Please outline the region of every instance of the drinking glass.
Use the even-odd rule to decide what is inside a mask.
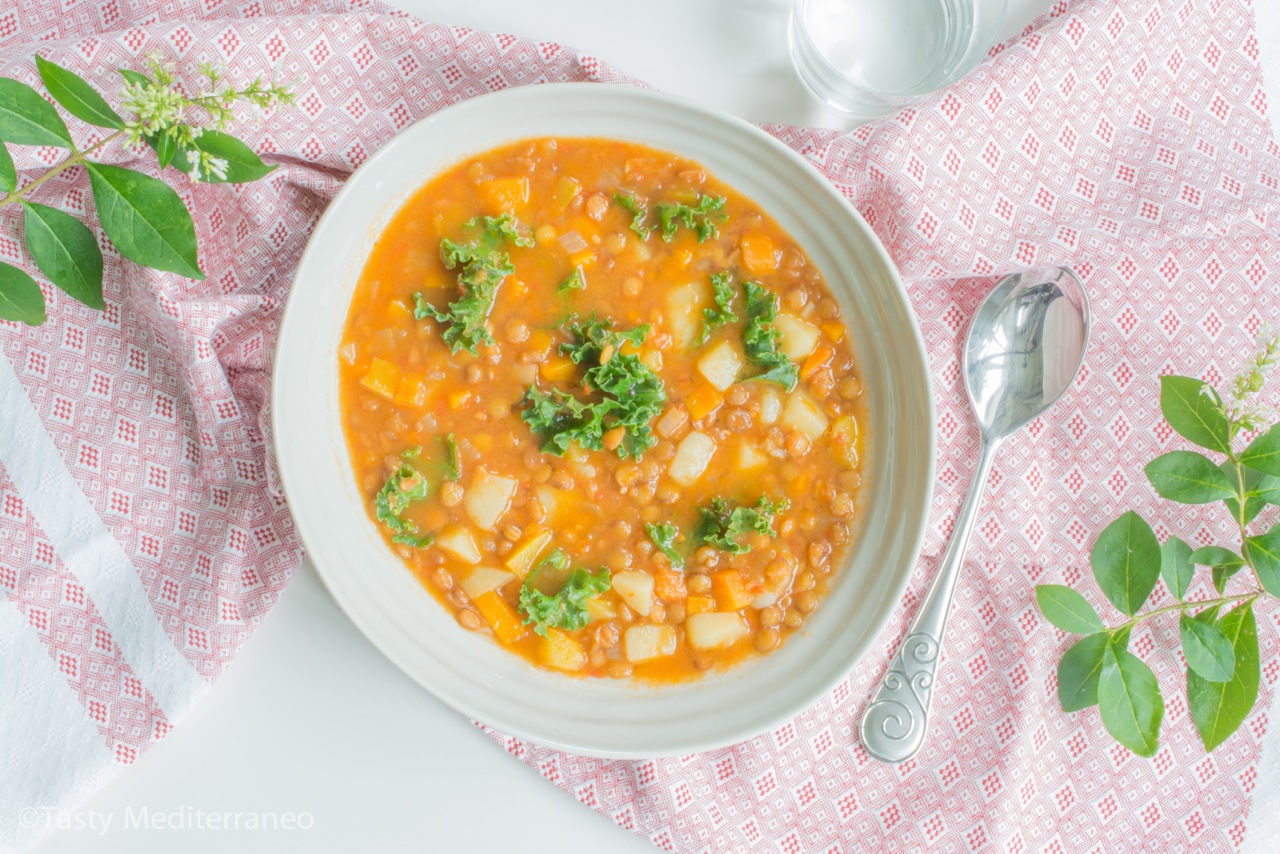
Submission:
[[[892,112],[961,78],[985,56],[995,41],[1006,10],[1007,0],[793,0],[789,29],[791,58],[801,79],[818,98],[841,111],[868,118]]]

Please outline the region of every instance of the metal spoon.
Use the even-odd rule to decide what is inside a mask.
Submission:
[[[944,632],[957,579],[995,453],[1006,438],[1049,409],[1071,385],[1081,365],[1089,337],[1090,315],[1086,294],[1078,278],[1066,268],[1039,268],[1005,277],[984,300],[972,320],[963,357],[963,371],[969,398],[981,429],[981,452],[978,466],[937,575],[885,677],[862,718],[860,731],[864,747],[875,758],[896,764],[912,757],[923,744]]]

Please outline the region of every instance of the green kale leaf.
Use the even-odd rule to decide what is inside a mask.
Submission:
[[[461,268],[458,277],[461,296],[442,310],[430,304],[420,292],[414,294],[415,306],[414,317],[420,320],[431,318],[447,326],[442,337],[453,353],[465,348],[475,356],[479,344],[493,344],[494,340],[485,325],[493,304],[499,284],[514,272],[508,254],[500,248],[508,241],[519,247],[533,246],[533,240],[519,235],[514,218],[506,214],[498,217],[476,217],[464,224],[466,228],[481,228],[481,234],[470,243],[457,243],[447,238],[441,240],[440,257],[446,269]]]
[[[539,635],[546,636],[549,627],[556,627],[571,631],[584,627],[589,620],[586,608],[586,601],[597,596],[609,589],[611,581],[609,570],[603,566],[596,575],[583,568],[575,568],[558,592],[553,595],[545,594],[535,586],[535,578],[543,568],[549,565],[562,572],[567,566],[569,561],[562,551],[557,550],[544,558],[526,577],[519,593],[519,608],[524,617],[524,624],[532,624]]]
[[[701,509],[703,519],[698,533],[702,542],[734,554],[744,554],[751,550],[751,545],[738,542],[741,536],[753,532],[773,537],[777,536],[773,523],[775,515],[787,509],[790,503],[785,499],[775,502],[770,501],[767,495],[762,495],[755,507],[739,506],[731,509],[724,499],[717,497],[712,499],[710,507]]]
[[[662,203],[655,206],[661,227],[662,238],[666,243],[672,240],[681,224],[695,233],[699,243],[718,237],[719,233],[715,220],[727,221],[728,216],[723,212],[726,202],[726,197],[701,195],[693,206],[680,203]]]
[[[637,459],[656,443],[649,422],[661,412],[666,399],[665,389],[659,377],[633,353],[624,354],[619,351],[625,343],[640,347],[650,329],[646,324],[624,332],[613,330],[611,320],[593,320],[585,323],[572,320],[565,326],[573,340],[559,349],[575,363],[585,367],[584,383],[589,392],[589,399],[583,400],[555,388],[547,393],[532,385],[526,395],[522,418],[544,441],[542,451],[563,455],[573,443],[590,450],[602,450],[604,434],[620,426],[624,431],[623,441],[616,447],[619,456]]]
[[[780,335],[772,324],[778,312],[778,298],[774,293],[752,282],[745,282],[744,287],[746,298],[747,322],[743,332],[744,350],[749,361],[762,368],[763,372],[749,379],[776,383],[790,392],[798,382],[799,372],[797,366],[778,349]]]
[[[737,294],[731,284],[731,277],[729,273],[720,273],[711,275],[711,280],[716,308],[703,308],[704,323],[701,336],[698,342],[699,346],[706,343],[715,329],[738,320],[738,316],[731,307]]]
[[[684,569],[684,559],[673,547],[680,532],[675,524],[668,522],[658,524],[647,522],[645,529],[651,541],[669,560],[673,569]]]

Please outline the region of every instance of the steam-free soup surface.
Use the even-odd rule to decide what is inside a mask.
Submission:
[[[539,666],[589,676],[677,681],[775,649],[815,611],[851,544],[861,503],[865,414],[863,392],[837,302],[803,251],[762,209],[691,161],[637,144],[597,139],[536,139],[486,152],[447,169],[414,194],[388,224],[370,254],[351,303],[339,357],[342,414],[355,478],[386,541],[466,631],[482,633]]]

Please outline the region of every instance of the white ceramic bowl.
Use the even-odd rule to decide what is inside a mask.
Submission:
[[[869,227],[841,195],[796,153],[752,125],[688,101],[634,88],[596,84],[556,84],[513,89],[473,99],[434,114],[399,134],[354,173],[318,223],[297,271],[276,354],[273,401],[275,444],[285,491],[308,552],[337,603],[379,649],[416,681],[463,714],[517,736],[577,753],[620,758],[684,754],[734,743],[788,720],[839,682],[874,642],[905,586],[922,541],[933,476],[933,407],[927,363],[917,325],[894,265]],[[387,547],[370,519],[350,466],[340,423],[336,356],[352,293],[375,237],[407,197],[447,165],[514,139],[543,136],[609,137],[636,141],[693,159],[761,205],[804,247],[841,303],[870,400],[870,492],[851,558],[836,576],[829,594],[799,633],[770,655],[690,684],[655,687],[605,679],[581,679],[535,669],[488,638],[462,630]]]

